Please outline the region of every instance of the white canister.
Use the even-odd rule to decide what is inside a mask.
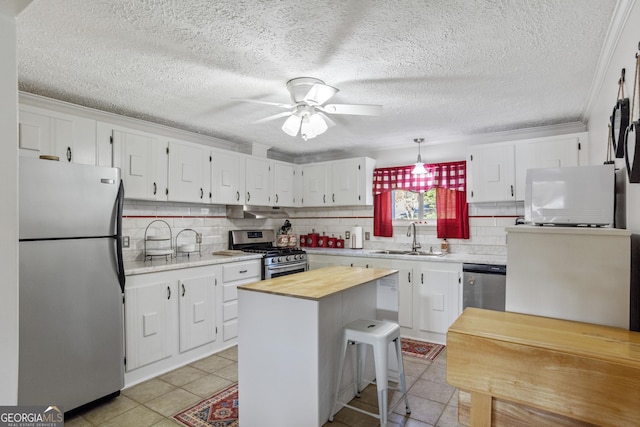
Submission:
[[[289,236],[285,234],[281,234],[277,236],[276,245],[278,247],[287,247],[289,242]]]
[[[363,247],[363,228],[360,226],[356,226],[352,228],[351,233],[351,238],[350,247],[353,249],[362,249]]]
[[[290,247],[296,247],[297,245],[297,236],[295,235],[287,235],[289,236],[288,245]]]

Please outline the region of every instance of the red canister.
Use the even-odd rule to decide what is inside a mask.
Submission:
[[[328,245],[328,236],[323,235],[318,237],[318,247],[327,247]]]
[[[310,247],[318,247],[318,243],[319,235],[318,233],[310,233],[307,237],[307,246]]]
[[[307,235],[303,235],[305,234],[301,235],[300,234],[299,242],[299,246],[302,247],[306,247],[307,245]]]
[[[327,247],[331,248],[335,248],[336,246],[337,240],[338,239],[333,236],[332,236],[328,238],[328,240]]]
[[[338,248],[344,248],[344,239],[341,238],[341,235],[336,241],[335,247]]]

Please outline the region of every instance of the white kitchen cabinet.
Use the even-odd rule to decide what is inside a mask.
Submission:
[[[211,152],[212,161],[211,166],[211,203],[217,204],[240,205],[244,204],[245,198],[245,156],[241,154],[227,151],[218,150]]]
[[[272,200],[274,206],[282,206],[286,207],[290,206],[294,206],[294,178],[295,180],[294,167],[292,164],[281,162],[274,162],[273,179],[273,193]]]
[[[330,167],[328,162],[318,162],[320,163],[307,164],[303,165],[302,168],[303,195],[301,201],[301,205],[305,207],[314,207],[327,206],[331,205],[330,200],[327,199],[328,187],[327,183],[328,179],[328,168]]]
[[[515,146],[516,196],[516,200],[524,200],[525,196],[525,187],[527,170],[533,168],[551,168],[577,166],[579,165],[579,154],[582,147],[586,143],[587,133],[575,134],[517,143]]]
[[[210,174],[209,149],[202,145],[179,141],[169,140],[168,171],[168,201],[184,202],[209,203]]]
[[[413,329],[413,305],[414,263],[410,261],[394,260],[392,262],[391,268],[399,270],[398,297],[398,322],[401,328]]]
[[[303,188],[303,166],[296,164],[294,167],[294,184],[293,205],[291,206],[298,207],[302,207],[302,200],[304,191]]]
[[[172,328],[175,323],[177,306],[177,294],[175,284],[168,281],[143,285],[125,290],[125,319],[126,341],[126,370],[130,371],[171,356],[172,346]]]
[[[138,131],[116,127],[112,129],[113,150],[113,167],[120,168],[125,190],[125,198],[130,199],[161,201],[167,201],[167,143],[159,136]]]
[[[247,157],[245,163],[246,168],[245,173],[246,198],[245,201],[247,205],[264,206],[272,206],[271,196],[272,166],[272,161],[263,158],[251,157]]]
[[[449,327],[461,313],[460,309],[461,265],[450,263],[423,263],[419,268],[419,277],[416,272],[416,282],[414,286],[414,332],[417,326],[419,337],[429,339],[440,338],[435,342],[442,342],[445,337]]]
[[[515,193],[515,149],[513,144],[492,144],[494,145],[478,146],[472,147],[467,158],[468,181],[467,186],[467,202],[491,202],[512,201],[516,200]]]
[[[26,105],[21,105],[19,109],[19,151],[21,156],[36,157],[43,155],[50,155],[59,157],[60,161],[92,165],[96,165],[96,120],[66,114]]]
[[[238,316],[237,287],[243,285],[255,282],[261,280],[261,260],[255,260],[231,263],[223,265],[222,270],[223,302],[222,306],[223,314],[223,318],[222,333],[224,342],[237,338],[238,334]]]
[[[373,173],[375,166],[375,160],[364,157],[358,158],[339,160],[330,162],[331,170],[331,204],[335,206],[373,205]]]
[[[179,351],[184,352],[211,342],[215,340],[217,335],[215,309],[215,289],[217,285],[217,279],[215,274],[183,279],[178,282],[179,302]]]

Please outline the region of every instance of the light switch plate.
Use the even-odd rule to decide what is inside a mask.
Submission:
[[[129,248],[130,244],[130,237],[128,236],[123,236],[122,241],[123,239],[123,247],[125,248]]]
[[[370,232],[366,231],[368,232],[365,232],[365,240],[370,240]]]
[[[345,231],[345,240],[349,240],[351,236],[350,235],[350,231]]]

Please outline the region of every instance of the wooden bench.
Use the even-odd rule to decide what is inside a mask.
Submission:
[[[470,414],[468,420],[460,416],[460,422],[468,421],[471,426],[524,425],[565,425],[640,426],[640,333],[618,328],[513,313],[467,308],[447,331],[447,383],[470,393]],[[507,414],[503,410],[509,408],[514,409]],[[461,397],[459,406],[464,405]]]

